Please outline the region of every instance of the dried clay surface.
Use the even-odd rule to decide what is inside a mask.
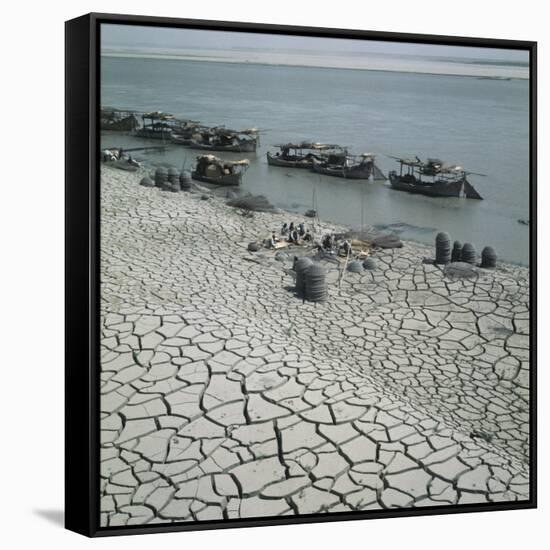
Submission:
[[[403,248],[375,251],[377,270],[342,274],[342,266],[327,262],[328,298],[325,303],[306,303],[293,293],[292,251],[287,262],[276,261],[272,251],[248,252],[246,244],[297,216],[283,213],[258,213],[246,218],[215,195],[201,201],[201,193],[171,193],[137,185],[143,175],[103,168],[101,188],[101,525],[112,526],[177,522],[523,500],[529,497],[528,461],[529,415],[529,269],[500,263],[496,270],[480,270],[477,278],[448,278],[442,268],[422,261],[433,249],[405,241]],[[318,222],[316,232],[337,227]]]

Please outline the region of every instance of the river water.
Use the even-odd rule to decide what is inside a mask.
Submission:
[[[321,218],[353,226],[374,226],[398,231],[402,238],[431,243],[437,231],[448,231],[453,239],[472,242],[479,251],[486,245],[494,246],[503,260],[529,265],[529,228],[517,222],[529,218],[529,81],[524,79],[496,79],[389,71],[377,71],[178,59],[103,56],[101,63],[101,104],[139,110],[161,110],[212,125],[240,128],[257,127],[262,131],[259,150],[254,154],[215,154],[227,159],[250,158],[251,164],[243,179],[242,191],[265,195],[278,207],[301,213],[315,205]],[[480,201],[459,198],[434,198],[392,190],[387,182],[352,181],[314,174],[307,171],[267,166],[266,154],[276,143],[302,140],[338,143],[356,153],[371,152],[377,154],[377,164],[386,173],[399,165],[387,155],[435,157],[483,174],[487,177],[471,175],[468,179],[486,200]],[[198,151],[171,144],[165,153],[149,153],[143,156],[152,164],[167,163],[191,169]],[[102,135],[102,146],[135,147],[160,143],[112,133]]]

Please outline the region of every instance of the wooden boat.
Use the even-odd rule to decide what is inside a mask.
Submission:
[[[235,161],[229,161],[220,159],[213,155],[202,155],[197,157],[197,164],[191,175],[193,179],[204,182],[221,185],[233,186],[240,185],[244,173],[248,168],[250,162],[246,159]]]
[[[116,160],[106,161],[104,165],[108,166],[126,171],[136,172],[140,168],[141,164],[136,161],[129,159],[120,159]]]
[[[238,131],[222,128],[210,128],[195,134],[189,142],[187,146],[196,149],[215,151],[236,152],[255,152],[259,141],[258,130],[253,128]]]
[[[369,179],[374,178],[374,163],[375,155],[367,153],[359,155],[350,155],[345,151],[343,152],[328,155],[323,161],[313,160],[312,168],[315,172],[326,175],[350,179]]]
[[[390,171],[389,178],[391,187],[397,190],[437,197],[464,197],[472,199],[482,200],[481,196],[470,183],[467,179],[467,174],[485,175],[468,172],[458,165],[447,166],[439,159],[428,158],[425,162],[418,158],[412,159],[403,159],[394,157],[400,164],[400,171]]]
[[[101,152],[101,158],[104,164],[111,167],[127,171],[136,171],[140,168],[141,164],[133,159],[131,155],[124,153],[122,149],[118,148],[113,148],[111,149],[103,149]]]
[[[138,126],[138,121],[133,112],[131,111],[125,111],[113,108],[106,107],[101,109],[100,114],[100,130],[117,131],[133,132]]]
[[[187,146],[191,144],[191,140],[192,138],[187,136],[186,134],[180,133],[172,133],[170,136],[170,141],[175,144],[180,145]]]
[[[198,123],[194,123],[184,126],[180,125],[172,131],[171,141],[176,144],[187,146],[191,146],[195,143],[202,144],[206,144],[214,134],[218,127],[210,127],[202,125]]]
[[[165,141],[170,141],[173,129],[173,124],[176,119],[170,114],[158,111],[142,114],[142,126],[134,131],[136,136],[148,139],[159,139]]]
[[[323,161],[329,151],[334,153],[346,150],[338,145],[307,142],[290,143],[274,145],[281,150],[276,153],[267,152],[267,161],[269,165],[290,168],[300,168],[311,169],[313,164],[313,160]]]
[[[210,143],[202,143],[191,140],[188,146],[194,149],[206,150],[210,151],[223,152],[238,152],[242,153],[247,152],[256,152],[256,144],[251,141],[245,142],[241,142],[231,145],[225,145]]]
[[[205,126],[201,126],[198,121],[184,120],[177,120],[173,126],[170,138],[172,143],[180,145],[189,146],[194,138],[207,129]]]

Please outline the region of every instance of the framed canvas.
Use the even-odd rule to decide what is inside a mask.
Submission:
[[[92,536],[529,508],[536,507],[536,44],[532,42],[98,14],[91,14],[66,22],[66,528]]]

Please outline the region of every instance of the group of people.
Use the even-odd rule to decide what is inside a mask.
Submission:
[[[289,224],[285,222],[282,226],[279,237],[274,230],[268,240],[271,242],[265,244],[271,248],[275,248],[277,243],[283,240],[289,243],[299,243],[301,239],[304,242],[309,242],[313,241],[313,236],[308,228],[307,229],[303,223],[296,224],[292,222]]]
[[[307,230],[303,222],[296,225],[291,221],[289,225],[286,221],[282,227],[281,231],[281,235],[285,237],[288,242],[293,243],[298,243],[301,238],[304,242],[309,242],[313,240],[312,234],[308,228]]]
[[[352,254],[352,246],[349,240],[345,239],[340,243],[337,242],[336,236],[332,233],[327,233],[322,239],[321,243],[322,249],[328,252],[332,252],[336,250],[337,254],[347,256]]]
[[[271,248],[276,248],[276,244],[283,240],[289,243],[310,242],[313,242],[313,235],[303,222],[296,224],[293,222],[288,223],[286,221],[282,226],[279,237],[274,230],[270,238],[266,240],[265,245]],[[322,238],[318,248],[330,253],[345,256],[349,256],[353,255],[353,249],[350,241],[346,239],[342,240],[333,233],[326,233]]]

